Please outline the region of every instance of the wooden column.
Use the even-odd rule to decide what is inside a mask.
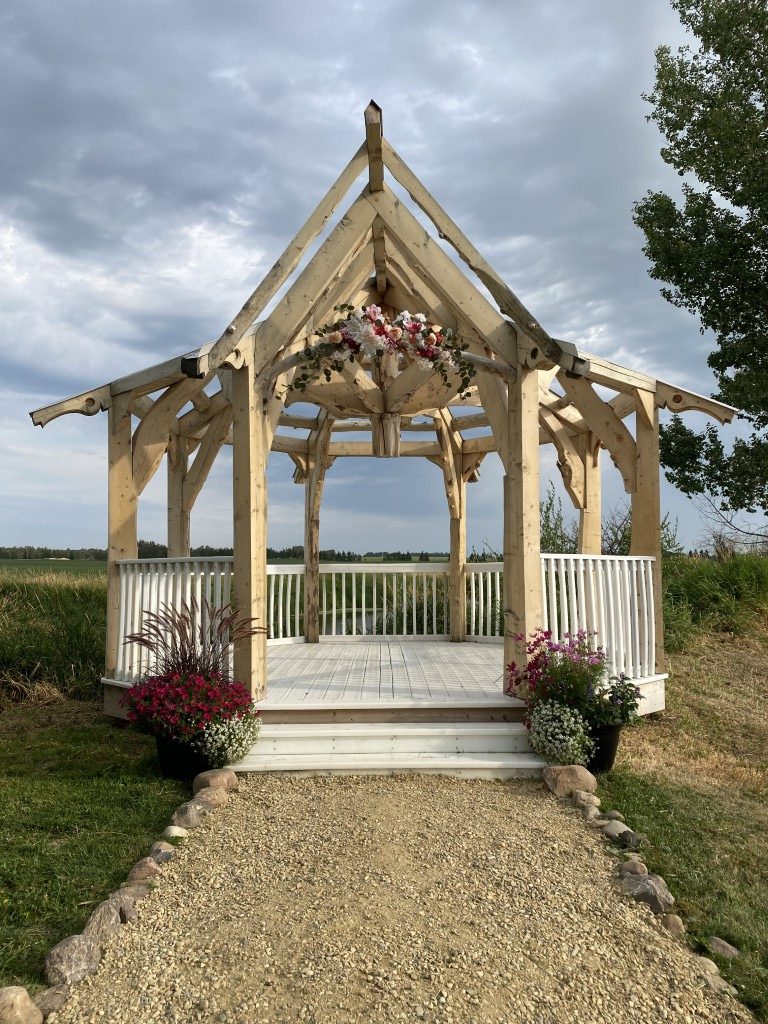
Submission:
[[[260,626],[267,626],[267,580],[266,557],[267,529],[267,496],[266,471],[268,454],[266,421],[261,394],[255,390],[253,366],[250,361],[240,369],[232,370],[234,559],[233,576],[233,602],[241,616],[255,618]],[[255,700],[266,695],[267,677],[266,654],[266,634],[260,634],[239,641],[234,648],[234,677],[247,686]]]
[[[518,634],[528,638],[534,629],[542,625],[542,585],[540,551],[539,431],[538,410],[538,377],[536,371],[519,365],[517,379],[508,385],[508,451],[503,459],[506,471],[504,482],[504,651],[505,666],[514,660],[519,666],[526,662],[525,640],[514,639]]]
[[[631,494],[631,555],[654,555],[653,582],[655,624],[655,663],[657,672],[665,671],[663,610],[662,603],[661,526],[659,430],[659,415],[653,393],[637,389],[636,397],[637,489]]]
[[[168,557],[188,557],[190,553],[190,513],[184,509],[184,482],[187,474],[188,460],[187,441],[175,434],[171,439],[167,454],[167,531]]]
[[[459,517],[452,516],[450,520],[450,637],[452,642],[463,642],[466,637],[466,485],[461,472],[457,472],[457,482],[459,497]]]
[[[579,511],[578,552],[582,554],[601,555],[602,535],[600,455],[600,441],[593,433],[589,432],[578,439],[578,449],[584,468],[584,505]]]
[[[319,530],[320,526],[319,515],[313,515],[313,490],[310,473],[305,483],[305,516],[304,549],[305,576],[304,581],[304,623],[305,643],[319,643]]]
[[[108,411],[108,580],[105,678],[115,679],[118,652],[119,592],[119,580],[116,560],[137,558],[137,495],[133,475],[131,415],[128,406],[128,395],[115,397]]]

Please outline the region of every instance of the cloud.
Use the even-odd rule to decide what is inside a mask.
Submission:
[[[25,411],[215,339],[362,141],[362,111],[371,95],[384,107],[384,131],[435,195],[552,333],[708,394],[713,385],[695,320],[663,302],[648,275],[630,205],[652,186],[678,187],[658,156],[659,139],[639,94],[652,84],[654,46],[679,40],[682,32],[666,0],[632,5],[603,0],[492,3],[488,0],[390,0],[372,32],[370,5],[354,0],[254,4],[238,0],[214,6],[199,0],[104,5],[88,0],[52,6],[39,0],[12,0],[0,18],[0,121],[5,145],[0,177],[0,357],[8,443],[0,451],[4,536],[40,543],[80,544],[86,531],[103,536],[104,422],[71,417],[33,433]],[[374,543],[445,546],[444,496],[435,467],[356,460],[348,469],[338,462],[328,479],[322,543],[366,547]],[[291,464],[275,456],[270,533],[282,544],[300,542],[301,489],[290,484]],[[193,519],[193,536],[206,543],[231,532],[225,461],[203,493]],[[488,469],[469,503],[477,509],[478,534],[501,537],[497,475]],[[147,492],[141,527],[160,538],[165,530],[161,481]],[[31,461],[50,466],[48,515],[39,512],[41,484],[24,469]]]

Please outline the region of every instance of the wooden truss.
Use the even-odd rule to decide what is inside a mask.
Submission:
[[[296,465],[295,480],[305,487],[306,634],[309,641],[318,639],[317,598],[320,507],[325,475],[337,457],[424,457],[442,469],[450,518],[452,640],[464,638],[464,565],[466,558],[466,484],[476,481],[485,455],[495,451],[504,466],[505,657],[508,662],[525,656],[517,635],[530,633],[541,621],[541,583],[539,559],[539,445],[553,444],[566,491],[579,513],[579,542],[582,553],[600,553],[600,450],[608,451],[632,500],[632,553],[660,555],[658,410],[697,410],[725,424],[735,415],[732,408],[590,354],[550,336],[490,266],[383,137],[381,109],[372,101],[365,112],[365,141],[261,283],[214,343],[31,413],[34,424],[43,426],[60,415],[108,411],[110,596],[106,676],[114,669],[117,607],[116,559],[136,556],[136,500],[165,458],[168,469],[168,556],[188,555],[190,513],[220,449],[233,444],[235,598],[242,613],[264,618],[266,578],[266,465],[270,450],[287,453]],[[456,330],[468,344],[467,355],[477,372],[469,392],[460,396],[458,376],[446,385],[435,371],[393,355],[372,366],[362,358],[301,391],[289,389],[315,326],[330,318],[334,305],[343,301],[357,305],[375,302],[392,316],[405,308]],[[263,637],[254,637],[236,650],[236,671],[259,695],[266,685],[266,650]],[[463,272],[386,183],[388,171],[485,290]],[[295,273],[304,255],[339,208],[351,187],[367,171],[367,182],[300,273]],[[659,558],[655,576],[659,668],[663,653]],[[264,310],[290,280],[290,285],[263,320]]]

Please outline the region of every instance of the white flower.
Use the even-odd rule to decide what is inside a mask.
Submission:
[[[201,734],[190,741],[190,745],[204,755],[213,767],[222,767],[240,760],[247,754],[257,739],[260,729],[260,718],[253,714],[234,716],[230,719],[211,723]]]
[[[587,733],[586,722],[577,711],[552,700],[537,703],[530,715],[530,739],[534,750],[552,764],[584,764],[595,745]]]

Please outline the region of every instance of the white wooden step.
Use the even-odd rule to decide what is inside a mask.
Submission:
[[[390,723],[264,724],[254,753],[258,755],[320,754],[431,753],[455,754],[460,753],[498,753],[531,752],[527,731],[521,723],[470,722],[466,723]]]
[[[328,754],[324,756],[316,754],[286,754],[280,755],[258,754],[258,743],[249,755],[231,768],[240,772],[295,772],[317,774],[384,774],[414,772],[422,774],[440,774],[472,778],[500,779],[521,778],[538,778],[546,763],[534,753],[463,754],[421,753]]]

